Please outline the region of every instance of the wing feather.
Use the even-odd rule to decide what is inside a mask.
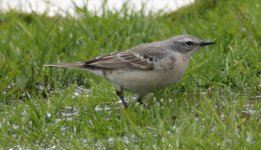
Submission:
[[[115,69],[135,69],[150,70],[154,68],[154,63],[158,61],[160,59],[166,56],[166,53],[159,47],[142,45],[137,47],[136,47],[128,51],[118,52],[112,53],[108,55],[100,57],[95,58],[95,59],[84,62],[84,66],[88,68],[92,67],[93,68]]]

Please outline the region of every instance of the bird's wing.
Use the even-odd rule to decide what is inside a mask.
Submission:
[[[158,61],[160,59],[166,56],[166,52],[162,49],[160,47],[150,46],[141,45],[141,46],[136,47],[128,51],[118,52],[112,53],[108,55],[100,57],[98,57],[92,60],[87,61],[83,63],[83,67],[96,69],[100,68],[107,69],[133,69],[150,70],[154,68],[154,63]]]

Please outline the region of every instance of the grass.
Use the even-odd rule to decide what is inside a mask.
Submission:
[[[125,6],[118,12],[110,12],[104,8],[104,13],[100,16],[96,16],[88,12],[87,8],[77,8],[78,18],[56,16],[48,17],[44,14],[25,14],[14,11],[1,12],[0,19],[0,92],[0,149],[37,149],[41,148],[58,149],[215,149],[261,149],[261,124],[260,120],[261,116],[260,89],[261,53],[260,49],[261,33],[259,27],[261,22],[260,2],[256,0],[251,2],[231,0],[231,1],[198,0],[195,4],[180,9],[172,13],[166,14],[144,15],[144,11],[128,14],[129,7]],[[192,58],[188,69],[180,82],[161,91],[147,96],[145,100],[149,104],[149,109],[143,108],[131,100],[129,109],[124,109],[117,101],[112,85],[103,79],[83,71],[46,68],[42,65],[49,63],[82,61],[114,51],[127,49],[142,43],[160,40],[179,34],[188,34],[197,36],[203,39],[216,39],[217,45],[202,49]],[[133,98],[133,93],[126,93],[129,99]]]

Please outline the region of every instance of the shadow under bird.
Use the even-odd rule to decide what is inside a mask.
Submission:
[[[137,101],[142,105],[142,99],[145,94],[151,92],[161,89],[178,81],[184,73],[188,65],[191,55],[201,47],[204,46],[216,43],[212,41],[204,41],[198,38],[192,36],[186,35],[180,35],[161,41],[150,43],[142,44],[128,50],[111,53],[107,55],[98,57],[84,62],[74,63],[52,64],[43,65],[50,67],[73,68],[82,69],[88,71],[97,75],[103,77],[112,82],[112,83],[116,88],[116,93],[123,103],[125,108],[129,105],[124,101],[123,90],[126,90],[138,94]]]

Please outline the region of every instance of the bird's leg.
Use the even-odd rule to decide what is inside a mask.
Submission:
[[[120,90],[116,90],[116,93],[117,95],[120,99],[124,105],[125,108],[129,107],[127,106],[129,105],[125,102],[123,94],[123,90],[122,89]]]

